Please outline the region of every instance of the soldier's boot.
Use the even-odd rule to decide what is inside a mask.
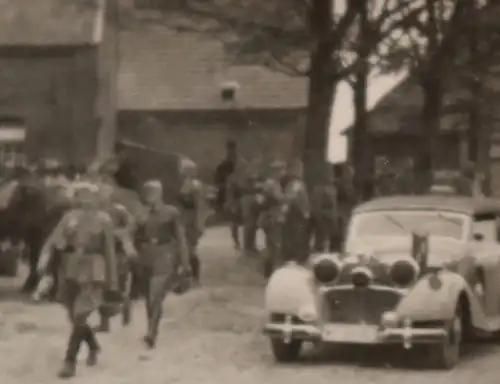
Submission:
[[[131,322],[132,314],[131,301],[128,299],[126,299],[123,304],[122,313],[122,325],[124,326],[128,326]]]
[[[58,373],[58,378],[66,379],[74,377],[76,373],[76,365],[78,353],[82,342],[85,338],[85,331],[82,327],[78,326],[74,326],[68,342],[67,350],[65,359],[62,367]]]
[[[89,349],[89,352],[87,358],[87,365],[90,367],[97,365],[98,361],[98,356],[101,350],[96,338],[92,330],[89,326],[86,326],[85,335],[85,340],[88,345]]]
[[[143,340],[148,349],[154,349],[156,345],[156,340],[153,336],[149,335],[145,335],[147,336],[144,336]]]
[[[197,254],[193,252],[190,256],[190,264],[192,275],[194,288],[200,286],[200,262],[199,258]]]
[[[96,349],[94,350],[89,350],[89,353],[87,357],[87,366],[92,367],[97,365],[98,363],[98,358],[100,351],[100,349]]]
[[[74,377],[76,374],[76,364],[75,362],[65,361],[62,368],[61,369],[58,373],[58,377],[62,379],[68,379]]]

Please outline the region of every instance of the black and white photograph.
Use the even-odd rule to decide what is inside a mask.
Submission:
[[[499,0],[0,0],[0,383],[49,384],[66,381],[82,384],[304,384],[429,384],[499,384],[500,373],[500,4]]]

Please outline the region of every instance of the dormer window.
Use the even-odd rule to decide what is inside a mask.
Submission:
[[[236,82],[227,82],[222,84],[221,83],[220,94],[221,98],[223,102],[231,102],[236,100],[236,94],[239,87],[239,84]]]

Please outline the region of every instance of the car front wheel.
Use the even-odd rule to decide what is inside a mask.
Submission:
[[[449,321],[446,328],[447,332],[447,335],[444,341],[438,344],[430,346],[429,357],[430,357],[432,366],[438,369],[449,370],[453,368],[458,364],[460,357],[460,348],[463,336],[463,320],[461,311],[458,309],[453,319]]]
[[[287,343],[281,339],[271,338],[271,346],[274,357],[276,361],[284,363],[297,361],[299,357],[303,342],[300,340],[292,340],[288,343]]]

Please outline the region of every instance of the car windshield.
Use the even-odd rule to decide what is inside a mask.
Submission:
[[[460,240],[465,237],[465,225],[467,216],[460,214],[448,212],[424,211],[377,211],[357,214],[352,220],[349,232],[349,237],[358,239],[361,237],[390,237],[407,236],[413,232],[420,231],[424,231],[433,236],[449,238]]]

